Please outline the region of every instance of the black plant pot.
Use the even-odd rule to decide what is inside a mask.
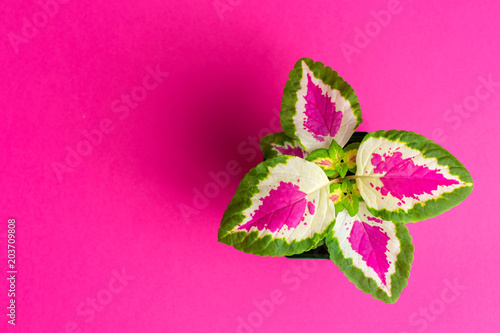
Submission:
[[[326,244],[322,244],[314,249],[313,249],[303,253],[289,256],[285,256],[286,258],[293,259],[331,259]],[[346,145],[357,142],[361,142],[368,132],[354,132],[354,133]]]

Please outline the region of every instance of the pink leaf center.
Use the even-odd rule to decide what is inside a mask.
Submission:
[[[415,164],[412,158],[402,159],[402,152],[395,152],[391,155],[386,155],[382,156],[378,154],[373,154],[371,161],[372,165],[375,166],[374,173],[385,174],[380,179],[384,185],[382,188],[376,188],[381,194],[385,196],[390,193],[392,196],[401,200],[405,197],[419,200],[417,196],[424,194],[432,194],[432,191],[437,190],[439,186],[449,186],[460,183],[457,180],[445,178],[438,170],[433,170],[424,165],[420,166]]]
[[[275,149],[281,153],[283,155],[287,155],[296,156],[302,158],[304,158],[303,151],[300,147],[293,147],[290,145],[285,144],[285,147],[275,145]]]
[[[386,253],[389,237],[380,226],[372,226],[364,222],[362,222],[355,220],[350,234],[349,241],[354,251],[361,255],[367,266],[372,268],[380,278],[383,284],[386,285],[386,274],[390,266]]]
[[[268,196],[260,199],[263,202],[253,214],[251,220],[237,228],[244,229],[248,231],[254,226],[259,230],[267,229],[273,232],[280,230],[285,225],[290,229],[296,228],[305,218],[306,214],[306,205],[311,216],[315,211],[315,206],[313,202],[308,202],[306,198],[307,194],[301,191],[298,186],[290,182],[284,182],[282,181],[276,189],[271,190]]]
[[[327,94],[323,94],[321,88],[313,83],[310,74],[307,74],[308,82],[307,89],[305,111],[304,129],[308,131],[318,141],[323,142],[326,136],[335,137],[340,127],[342,121],[343,113],[335,110],[335,104]]]

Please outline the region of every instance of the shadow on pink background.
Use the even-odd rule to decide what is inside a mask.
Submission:
[[[496,279],[499,274],[497,233],[500,229],[496,216],[498,178],[494,175],[499,159],[488,152],[497,152],[500,92],[498,3],[459,1],[322,1],[308,2],[274,1],[263,3],[247,0],[90,2],[44,0],[40,2],[4,2],[0,30],[1,87],[0,172],[0,229],[1,267],[6,272],[7,219],[16,218],[17,235],[16,327],[7,324],[8,284],[1,284],[1,332],[409,332],[498,332],[500,309]],[[359,130],[398,129],[416,131],[442,144],[470,170],[476,184],[472,195],[459,206],[434,219],[408,226],[416,249],[409,284],[396,304],[388,305],[375,300],[356,289],[331,261],[301,261],[253,256],[216,242],[221,216],[244,174],[263,158],[255,148],[259,137],[276,127],[283,87],[296,59],[306,56],[326,63],[355,87],[365,119]],[[229,182],[221,175],[230,171]]]

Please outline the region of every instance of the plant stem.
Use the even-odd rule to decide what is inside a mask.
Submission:
[[[342,182],[342,178],[337,178],[332,180],[327,184],[329,185],[335,183],[337,183]]]

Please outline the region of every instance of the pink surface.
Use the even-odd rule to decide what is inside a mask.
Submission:
[[[487,153],[498,151],[500,76],[498,2],[444,1],[336,1],[272,1],[222,0],[89,2],[60,0],[66,4],[45,6],[50,15],[43,15],[38,1],[3,1],[0,28],[1,89],[0,172],[0,266],[6,271],[7,219],[17,220],[17,326],[7,325],[7,280],[0,284],[1,332],[499,332],[499,240],[497,158]],[[256,147],[259,137],[275,130],[283,87],[296,60],[304,56],[323,61],[339,72],[356,90],[363,112],[362,130],[396,129],[416,131],[442,144],[470,169],[476,187],[466,202],[439,217],[409,226],[416,250],[409,284],[396,304],[384,304],[357,290],[332,262],[301,261],[253,256],[216,242],[220,219],[243,174],[263,158]]]

